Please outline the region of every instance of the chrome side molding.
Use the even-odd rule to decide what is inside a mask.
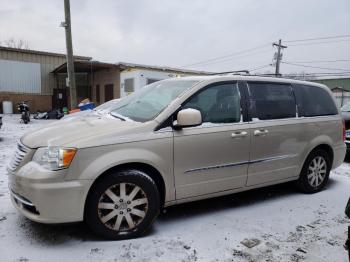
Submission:
[[[238,166],[242,165],[259,163],[285,159],[287,158],[291,158],[297,156],[297,154],[293,154],[289,155],[284,155],[273,157],[264,158],[251,161],[238,162],[225,164],[212,166],[203,167],[191,169],[184,171],[184,173],[190,173],[197,172],[214,169],[224,168]]]

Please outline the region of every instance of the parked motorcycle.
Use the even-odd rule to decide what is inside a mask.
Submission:
[[[23,101],[19,103],[18,104],[18,109],[21,114],[21,122],[22,120],[24,124],[28,124],[26,123],[30,122],[30,114],[29,110],[28,101]]]

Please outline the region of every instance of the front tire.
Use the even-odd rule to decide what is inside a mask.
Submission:
[[[154,181],[144,172],[137,170],[125,170],[109,174],[95,184],[90,191],[85,208],[85,220],[87,224],[96,234],[108,239],[118,240],[134,238],[143,234],[148,230],[159,213],[160,207],[160,201],[158,189]]]
[[[315,193],[321,191],[326,185],[328,181],[332,163],[331,164],[331,159],[327,151],[321,149],[317,149],[312,151],[306,160],[303,167],[299,178],[297,181],[297,185],[300,190],[305,193]]]

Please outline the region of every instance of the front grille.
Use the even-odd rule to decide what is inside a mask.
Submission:
[[[13,157],[9,165],[9,169],[12,171],[14,171],[18,168],[21,163],[21,162],[26,155],[29,151],[29,148],[25,147],[22,143],[19,142],[17,145],[17,147]]]

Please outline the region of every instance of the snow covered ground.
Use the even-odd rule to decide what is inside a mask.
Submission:
[[[34,120],[28,125],[20,124],[18,116],[5,116],[3,120],[4,124],[0,132],[0,261],[167,261],[306,261],[317,261],[338,262],[347,261],[347,254],[342,246],[345,241],[347,227],[350,222],[344,215],[344,209],[350,193],[350,164],[345,162],[342,166],[332,172],[330,182],[327,189],[317,194],[309,195],[298,193],[290,184],[280,185],[219,198],[171,207],[157,219],[151,232],[139,239],[115,242],[98,239],[83,224],[59,225],[43,225],[32,222],[18,214],[10,202],[7,184],[6,166],[10,159],[17,141],[23,133],[51,122],[44,120]],[[250,249],[240,244],[242,240],[252,238],[260,239],[260,244]]]

